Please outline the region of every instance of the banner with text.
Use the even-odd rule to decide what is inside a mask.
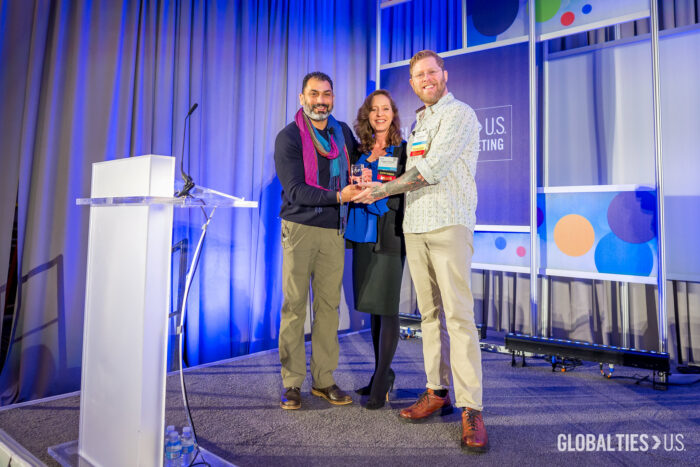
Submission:
[[[444,58],[448,75],[447,89],[458,99],[468,104],[474,109],[482,127],[480,135],[480,150],[476,176],[478,194],[477,225],[529,226],[529,120],[528,55],[527,44],[518,44],[509,46]],[[410,87],[408,65],[381,70],[381,87],[390,91],[399,109],[404,139],[408,136],[415,122],[415,110],[423,105]]]

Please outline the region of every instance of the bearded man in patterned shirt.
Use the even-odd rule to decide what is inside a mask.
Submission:
[[[405,174],[393,181],[383,184],[362,184],[367,188],[352,201],[368,203],[399,193],[407,193],[403,226],[408,264],[416,290],[419,309],[422,317],[421,325],[425,371],[427,378],[426,390],[413,405],[400,411],[400,418],[407,422],[420,422],[435,414],[446,415],[453,411],[448,390],[450,371],[453,378],[456,406],[462,408],[462,448],[471,452],[484,452],[488,450],[488,439],[482,416],[482,366],[478,334],[474,319],[470,280],[477,195],[475,176],[481,126],[472,108],[449,93],[446,86],[448,76],[443,59],[433,51],[425,50],[418,53],[411,59],[409,69],[411,87],[425,105],[417,111],[415,128],[408,141],[409,155]]]

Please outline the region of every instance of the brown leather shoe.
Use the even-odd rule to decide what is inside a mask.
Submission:
[[[428,388],[414,404],[401,410],[399,414],[401,420],[412,423],[421,422],[434,414],[438,413],[442,416],[449,414],[453,412],[453,408],[450,401],[449,392],[445,397],[441,397],[435,394],[434,390]]]
[[[300,388],[296,387],[285,388],[281,396],[280,405],[282,409],[291,410],[295,410],[301,408],[301,401]]]
[[[352,403],[352,398],[339,388],[337,385],[334,384],[330,386],[325,388],[318,388],[312,387],[311,393],[313,395],[321,397],[325,399],[329,402],[334,405],[346,405]]]
[[[461,445],[463,450],[480,453],[487,452],[489,448],[488,436],[485,428],[481,411],[479,411],[469,408],[464,408],[462,415],[462,430]]]

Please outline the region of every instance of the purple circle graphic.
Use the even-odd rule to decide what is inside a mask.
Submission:
[[[634,192],[623,192],[614,197],[608,208],[607,219],[612,232],[623,241],[631,243],[644,243],[656,237],[656,202],[655,195],[648,191],[636,191]]]

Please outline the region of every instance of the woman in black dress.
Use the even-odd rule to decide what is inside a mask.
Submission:
[[[358,394],[370,396],[365,407],[369,409],[377,409],[383,406],[396,376],[391,368],[399,337],[399,320],[398,311],[405,252],[402,229],[404,195],[396,195],[369,205],[351,205],[346,234],[353,247],[353,277],[355,308],[359,311],[371,314],[371,330],[375,360],[375,371],[368,386],[356,390]],[[354,128],[360,140],[360,157],[355,163],[363,164],[372,171],[372,181],[389,182],[404,172],[406,159],[406,144],[401,137],[398,110],[388,91],[378,90],[370,94],[359,109]]]

